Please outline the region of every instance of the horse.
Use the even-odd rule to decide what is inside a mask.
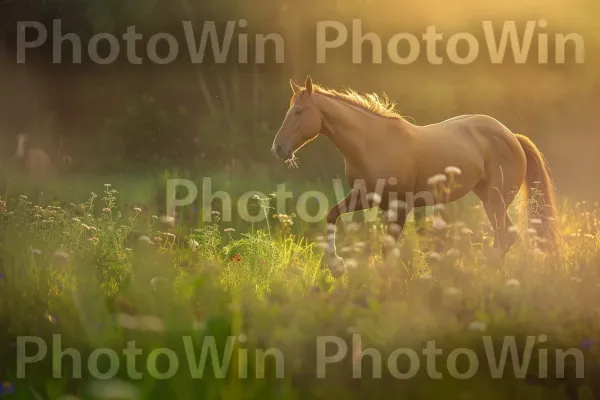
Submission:
[[[514,132],[489,115],[477,114],[462,115],[428,125],[415,125],[400,115],[388,97],[375,94],[362,94],[350,89],[340,91],[326,88],[315,83],[308,75],[303,88],[290,80],[292,92],[288,110],[272,144],[271,152],[279,159],[297,167],[296,152],[319,135],[327,137],[344,157],[346,179],[351,189],[344,199],[329,209],[326,215],[327,229],[327,244],[325,250],[328,266],[332,275],[339,278],[346,269],[344,260],[337,255],[335,244],[336,223],[342,214],[378,207],[389,215],[385,230],[396,245],[401,235],[408,213],[415,208],[453,202],[472,192],[481,200],[494,232],[494,251],[502,260],[519,236],[506,210],[520,191],[522,195],[522,213],[528,214],[529,199],[536,193],[537,208],[531,213],[529,222],[540,230],[539,236],[545,240],[549,251],[557,251],[559,238],[556,226],[555,188],[546,159],[530,138]],[[450,174],[455,184],[452,192],[440,197],[435,188],[444,183]],[[390,253],[383,248],[384,258]]]

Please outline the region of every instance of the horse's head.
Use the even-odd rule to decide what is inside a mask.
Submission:
[[[316,105],[312,80],[308,75],[305,85],[305,88],[301,88],[290,79],[290,83],[293,93],[290,107],[272,145],[272,152],[279,158],[293,163],[295,159],[295,152],[318,135],[321,129],[321,115],[319,110]]]

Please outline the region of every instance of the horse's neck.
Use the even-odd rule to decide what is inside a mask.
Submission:
[[[343,155],[346,160],[354,164],[364,164],[363,160],[365,147],[369,144],[371,147],[378,142],[385,143],[379,136],[385,134],[384,126],[390,123],[390,120],[378,115],[338,99],[331,98],[321,94],[318,98],[318,105],[323,117],[323,134],[328,137]]]

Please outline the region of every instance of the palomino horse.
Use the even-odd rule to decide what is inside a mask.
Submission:
[[[494,246],[503,258],[516,239],[512,222],[506,211],[523,185],[525,197],[534,190],[539,190],[540,195],[537,219],[541,222],[540,236],[546,239],[552,249],[557,249],[558,237],[555,222],[554,186],[544,157],[529,138],[512,132],[497,120],[485,115],[464,115],[426,126],[418,126],[410,123],[394,111],[394,105],[374,94],[361,95],[351,90],[340,92],[317,86],[308,76],[303,89],[290,80],[293,92],[288,112],[273,142],[272,152],[279,158],[295,164],[295,152],[319,134],[328,137],[344,156],[346,177],[352,190],[344,199],[330,209],[327,214],[328,231],[326,252],[331,273],[339,277],[345,270],[344,262],[335,251],[335,224],[341,214],[377,207],[395,216],[387,221],[387,232],[397,242],[409,212],[414,207],[432,205],[422,201],[409,201],[412,193],[433,193],[431,177],[445,178],[444,172],[452,173],[458,188],[436,202],[443,203],[455,201],[472,191],[481,201],[494,230],[495,242]]]

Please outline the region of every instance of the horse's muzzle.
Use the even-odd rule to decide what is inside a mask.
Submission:
[[[271,150],[274,155],[278,158],[283,160],[287,160],[291,158],[291,151],[287,150],[284,150],[280,145],[276,145],[274,144]]]

